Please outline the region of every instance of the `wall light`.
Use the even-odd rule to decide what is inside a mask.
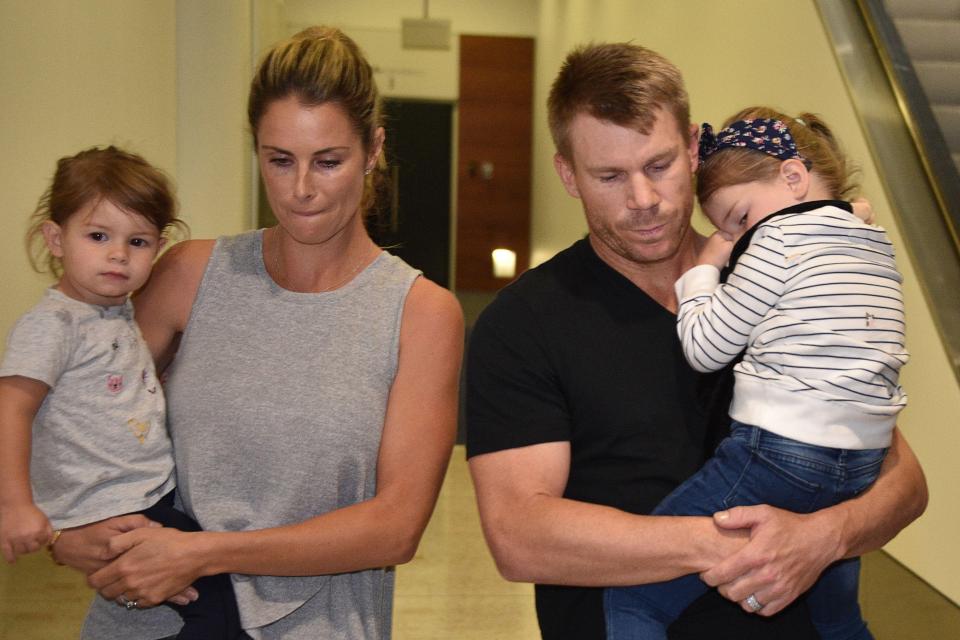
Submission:
[[[494,277],[510,279],[515,277],[516,269],[516,252],[508,249],[500,248],[492,250],[493,273]]]

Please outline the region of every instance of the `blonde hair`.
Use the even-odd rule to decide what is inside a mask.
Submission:
[[[857,169],[845,155],[832,131],[818,115],[804,112],[795,118],[769,107],[756,106],[744,109],[724,121],[724,128],[737,121],[760,118],[780,120],[787,126],[808,169],[819,177],[834,199],[851,200],[859,189],[859,185],[854,179]],[[713,153],[701,163],[697,173],[697,196],[701,204],[722,187],[756,181],[766,182],[773,179],[779,171],[782,160],[757,150],[742,148],[723,148]]]
[[[650,49],[630,43],[592,44],[579,47],[569,54],[552,86],[548,100],[548,117],[550,129],[558,154],[570,160],[569,126],[577,114],[585,113],[595,118],[626,127],[633,127],[643,134],[648,134],[660,109],[672,113],[682,136],[686,139],[690,131],[689,101],[680,72],[670,61]]]
[[[186,233],[187,225],[175,217],[177,205],[170,182],[165,174],[138,155],[112,146],[92,147],[70,156],[59,159],[51,184],[40,199],[32,216],[26,239],[27,250],[31,265],[38,272],[50,272],[59,277],[63,271],[60,259],[50,254],[42,238],[42,228],[45,222],[50,221],[62,226],[76,213],[91,202],[106,200],[123,210],[143,216],[164,236],[172,227]]]

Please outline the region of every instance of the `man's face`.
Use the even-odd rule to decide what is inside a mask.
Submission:
[[[686,137],[680,134],[674,115],[660,109],[650,132],[646,134],[581,113],[574,118],[569,131],[571,159],[555,156],[555,165],[568,192],[582,201],[594,249],[611,266],[643,266],[668,261],[676,256],[685,238],[689,236],[693,202],[692,176],[697,164],[697,140],[693,126]]]

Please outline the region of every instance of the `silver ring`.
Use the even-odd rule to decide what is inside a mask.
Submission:
[[[126,610],[130,611],[138,608],[138,600],[129,600],[124,596],[120,595],[117,600],[118,603],[126,608]]]
[[[753,613],[760,611],[764,605],[759,602],[755,595],[756,594],[751,594],[743,601],[750,609]]]

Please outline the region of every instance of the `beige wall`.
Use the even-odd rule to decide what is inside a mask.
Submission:
[[[22,241],[29,216],[52,175],[57,159],[93,145],[114,143],[132,149],[176,177],[176,65],[175,13],[173,1],[125,0],[40,0],[33,2],[2,0],[0,4],[0,106],[3,152],[0,156],[0,191],[3,195],[2,217],[4,233],[0,235],[0,271],[3,275],[0,332],[4,337],[15,319],[38,299],[49,279],[31,274]]]
[[[717,123],[740,108],[754,103],[775,105],[789,112],[816,111],[830,123],[863,169],[863,188],[898,248],[908,314],[908,346],[913,358],[901,377],[910,399],[900,423],[927,472],[931,495],[929,511],[887,547],[894,556],[950,598],[960,604],[960,548],[956,543],[960,529],[960,488],[955,471],[960,452],[960,389],[947,361],[884,192],[813,2],[759,0],[666,2],[655,0],[542,0],[538,45],[535,132],[533,237],[534,256],[542,261],[586,232],[578,202],[567,196],[554,173],[544,105],[549,85],[567,50],[583,42],[632,40],[663,53],[681,68],[688,84],[694,120]],[[748,30],[749,16],[776,15],[776,21],[756,21],[757,28]],[[733,15],[745,18],[734,32],[730,28]]]
[[[182,214],[191,227],[192,238],[207,238],[236,233],[254,227],[252,175],[253,167],[252,145],[246,122],[246,101],[253,65],[251,49],[252,15],[249,0],[176,0],[177,81],[177,177]]]

